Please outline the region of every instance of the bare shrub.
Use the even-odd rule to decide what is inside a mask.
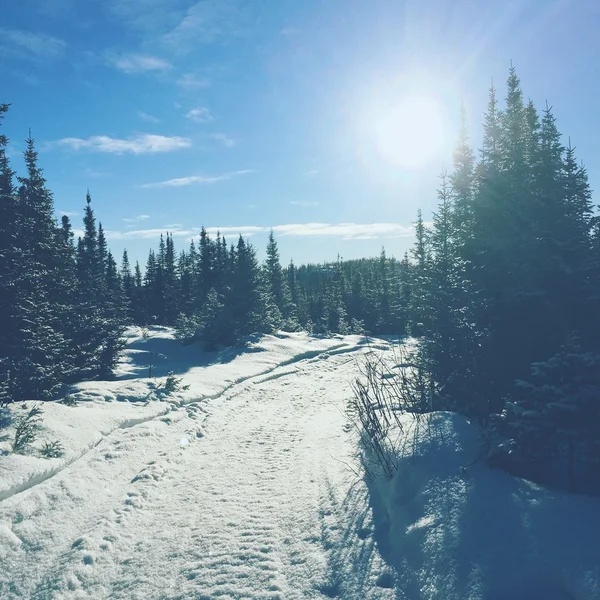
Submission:
[[[398,458],[411,451],[407,447],[407,436],[403,426],[402,415],[410,414],[418,425],[425,415],[432,410],[434,393],[426,369],[417,350],[400,344],[395,350],[391,357],[371,353],[359,367],[359,375],[352,384],[353,395],[347,407],[347,416],[359,434],[361,451],[360,456],[362,466],[368,476],[372,477],[381,472],[386,478],[392,478],[398,469]]]

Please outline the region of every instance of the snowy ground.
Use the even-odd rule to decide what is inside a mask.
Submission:
[[[393,480],[376,479],[370,485],[378,549],[397,573],[397,599],[406,600],[600,600],[600,499],[551,490],[486,466],[481,457],[477,430],[462,417],[451,413],[434,413],[419,426],[408,416],[404,418],[404,429],[411,452],[399,461],[399,469]]]
[[[74,394],[81,402],[75,407],[45,404],[45,427],[30,456],[1,456],[0,466],[0,597],[7,600],[19,598],[226,599],[301,599],[308,598],[393,599],[389,570],[376,551],[365,484],[344,464],[353,450],[342,413],[357,358],[368,351],[360,337],[319,340],[300,334],[265,337],[245,352],[201,353],[197,346],[181,347],[168,330],[156,328],[148,340],[132,334],[128,353],[117,382],[80,384]],[[173,370],[191,388],[172,397],[146,402],[157,382],[145,379],[150,361],[157,377]],[[34,455],[42,441],[59,437],[65,441],[65,457],[49,460]]]
[[[355,447],[343,413],[358,361],[369,351],[391,349],[385,340],[370,346],[357,336],[317,339],[301,334],[284,334],[252,340],[247,350],[204,354],[198,346],[182,347],[167,328],[152,328],[149,340],[133,329],[117,381],[80,383],[73,391],[78,406],[44,403],[44,427],[28,456],[6,454],[10,443],[0,441],[0,599],[34,599],[289,600],[335,598],[350,600],[600,600],[600,500],[556,492],[486,467],[478,458],[479,444],[476,429],[454,414],[436,413],[423,428],[405,416],[411,454],[401,460],[394,480],[372,479],[368,487],[348,466]],[[65,456],[49,460],[38,455],[43,441],[63,439]],[[190,388],[166,397],[159,388],[171,370]]]

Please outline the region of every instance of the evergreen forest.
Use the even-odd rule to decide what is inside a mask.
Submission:
[[[577,491],[600,494],[600,227],[586,171],[569,139],[560,134],[551,105],[540,109],[525,99],[516,70],[511,67],[503,96],[492,86],[483,122],[483,138],[476,150],[469,139],[467,117],[463,112],[451,170],[441,172],[437,186],[437,207],[431,218],[415,215],[415,244],[404,256],[393,258],[383,249],[378,257],[318,264],[281,264],[276,238],[271,231],[263,263],[249,239],[209,235],[205,229],[187,247],[177,248],[170,232],[163,233],[144,264],[131,264],[127,251],[117,258],[111,252],[88,191],[84,205],[83,235],[76,239],[68,216],[56,221],[52,191],[47,188],[33,137],[27,138],[23,174],[17,175],[7,154],[9,139],[0,135],[0,403],[53,398],[75,381],[110,378],[123,348],[122,334],[127,326],[173,325],[183,343],[202,342],[207,351],[242,343],[250,334],[301,330],[320,336],[339,334],[410,336],[417,340],[413,360],[420,384],[420,412],[444,410],[463,413],[484,431],[485,457],[492,464],[522,476]],[[0,105],[0,120],[10,115],[8,104]]]

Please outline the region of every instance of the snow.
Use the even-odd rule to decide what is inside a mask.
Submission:
[[[167,329],[153,328],[148,339],[130,334],[130,347],[117,381],[80,383],[71,394],[83,401],[71,408],[57,403],[44,404],[44,430],[30,455],[1,457],[4,498],[0,503],[0,598],[124,598],[241,598],[280,599],[345,597],[391,600],[390,572],[376,551],[366,487],[345,464],[352,451],[352,440],[344,431],[343,406],[348,398],[355,359],[371,349],[357,336],[318,339],[297,333],[250,339],[247,350],[206,354],[197,346],[182,347]],[[165,374],[173,370],[189,389],[159,400],[144,401],[157,383],[142,376],[151,351],[156,357],[154,373],[164,379]],[[35,455],[43,440],[61,437],[66,448],[65,458],[48,460]]]
[[[206,599],[486,600],[514,599],[585,600],[600,598],[600,500],[552,491],[487,467],[478,459],[479,443],[476,429],[455,414],[437,413],[418,424],[406,416],[403,422],[416,456],[400,458],[398,474],[391,480],[376,478],[366,483],[351,469],[356,437],[347,425],[344,411],[358,362],[373,349],[392,352],[386,340],[369,343],[358,335],[318,339],[299,333],[249,338],[247,347],[206,354],[198,345],[182,346],[168,328],[153,327],[147,340],[137,328],[128,332],[128,348],[115,381],[80,383],[70,393],[80,401],[76,406],[44,403],[44,427],[28,455],[0,455],[0,599]],[[42,443],[60,438],[66,451],[62,458],[44,459],[38,454]],[[187,387],[167,397],[159,388],[171,370]],[[150,362],[154,378],[148,378]]]
[[[397,475],[391,480],[376,478],[370,482],[378,540],[383,557],[398,570],[398,598],[413,600],[589,600],[600,598],[600,499],[570,494],[548,489],[486,466],[480,458],[480,442],[476,429],[460,416],[450,413],[435,413],[418,423],[406,415],[403,425],[416,455],[400,458]]]

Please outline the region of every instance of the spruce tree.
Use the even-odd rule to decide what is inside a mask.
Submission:
[[[13,334],[7,349],[12,358],[11,387],[10,392],[14,398],[30,397],[43,399],[50,397],[61,379],[62,361],[67,355],[64,336],[61,331],[61,314],[53,304],[55,293],[55,283],[60,262],[57,229],[54,216],[52,195],[46,187],[42,172],[38,165],[38,157],[31,134],[26,142],[27,146],[24,155],[27,173],[25,177],[18,177],[20,185],[18,192],[19,216],[17,223],[17,245],[21,260],[18,277],[15,283],[17,294],[8,328]]]
[[[266,310],[266,296],[254,247],[240,236],[235,252],[235,267],[230,296],[232,316],[237,337],[242,337],[254,332],[269,331],[274,327],[269,315]]]
[[[127,250],[124,248],[119,273],[122,285],[124,319],[131,324],[135,322],[135,309],[134,304],[135,300],[134,287],[134,278],[132,274]]]
[[[11,385],[12,357],[9,353],[8,349],[16,335],[14,313],[17,297],[17,289],[14,284],[20,271],[20,255],[17,248],[18,222],[18,208],[14,183],[14,172],[10,167],[6,151],[8,140],[5,135],[0,134],[0,319],[3,324],[0,328],[0,404],[11,399]],[[0,104],[0,126],[10,106],[6,104]]]
[[[274,305],[273,310],[273,322],[276,327],[280,327],[285,319],[289,317],[289,308],[290,298],[280,261],[277,243],[274,236],[273,230],[271,230],[269,236],[267,248],[267,255],[265,267],[265,274],[269,301]]]

